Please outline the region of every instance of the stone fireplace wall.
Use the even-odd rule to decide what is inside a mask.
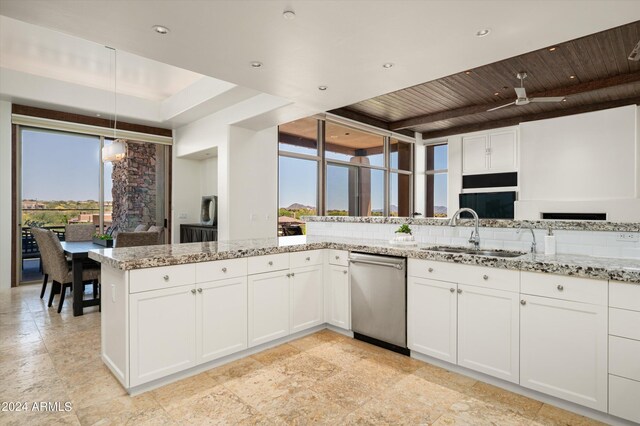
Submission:
[[[155,144],[146,143],[126,142],[126,156],[124,160],[113,163],[112,179],[113,183],[112,192],[113,202],[112,227],[117,231],[132,231],[138,224],[156,225],[157,175],[157,150]]]

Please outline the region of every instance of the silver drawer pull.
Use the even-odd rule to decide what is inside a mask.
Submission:
[[[486,280],[490,279],[489,278],[489,276],[487,275],[483,275],[483,279]]]
[[[291,273],[287,273],[286,277],[289,277],[287,278],[291,277]]]
[[[435,270],[434,269],[430,267],[429,269],[428,267],[428,272],[431,273]]]
[[[306,257],[305,261],[306,259],[306,261],[310,261],[310,257]]]
[[[340,259],[340,256],[335,256],[335,259],[338,260]]]
[[[167,281],[169,280],[169,276],[168,275],[164,275],[163,278],[166,282]]]
[[[558,291],[563,291],[564,289],[563,285],[558,285],[557,288]]]
[[[457,292],[458,294],[462,294],[462,289],[458,289]]]
[[[198,293],[202,293],[203,292],[202,288],[199,288],[197,289]]]
[[[273,266],[273,261],[269,261],[268,264],[269,266]]]
[[[347,274],[348,272],[349,271],[345,270],[344,269],[343,274]]]
[[[227,272],[227,268],[225,267],[224,267],[221,269],[223,273],[226,273]]]
[[[453,293],[455,293],[456,289],[455,291],[455,288],[450,288],[450,292]]]
[[[526,300],[522,299],[520,302],[520,304],[524,306],[525,304],[526,306]]]
[[[196,290],[195,289],[191,289],[191,293],[194,294],[196,293]]]
[[[292,273],[290,274],[292,278],[293,277],[295,276],[295,273]]]

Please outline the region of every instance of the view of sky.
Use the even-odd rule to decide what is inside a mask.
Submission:
[[[99,199],[100,138],[77,134],[38,130],[24,129],[22,133],[22,199],[52,200],[70,200],[79,201]],[[112,167],[111,163],[105,163],[105,201],[111,201],[111,175]]]

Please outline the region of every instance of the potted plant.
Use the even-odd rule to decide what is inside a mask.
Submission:
[[[402,224],[395,232],[396,235],[394,239],[396,241],[402,241],[406,242],[410,241],[414,241],[414,237],[413,237],[411,229],[408,224]]]
[[[92,240],[93,243],[96,244],[109,248],[113,247],[113,238],[111,235],[107,234],[101,234],[97,233],[93,235]]]

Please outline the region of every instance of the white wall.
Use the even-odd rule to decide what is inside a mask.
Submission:
[[[11,287],[11,233],[12,227],[11,214],[12,187],[11,162],[11,103],[4,101],[0,101],[0,289],[6,289]]]
[[[201,186],[202,172],[202,168],[201,161],[197,160],[182,159],[175,157],[175,150],[173,150],[172,187],[172,202],[171,207],[172,223],[172,243],[180,243],[180,225],[187,223],[197,223],[200,219]]]
[[[278,149],[277,126],[260,131],[254,131],[231,125],[229,129],[228,196],[229,200],[228,207],[229,222],[228,239],[240,239],[277,237],[278,162]]]

